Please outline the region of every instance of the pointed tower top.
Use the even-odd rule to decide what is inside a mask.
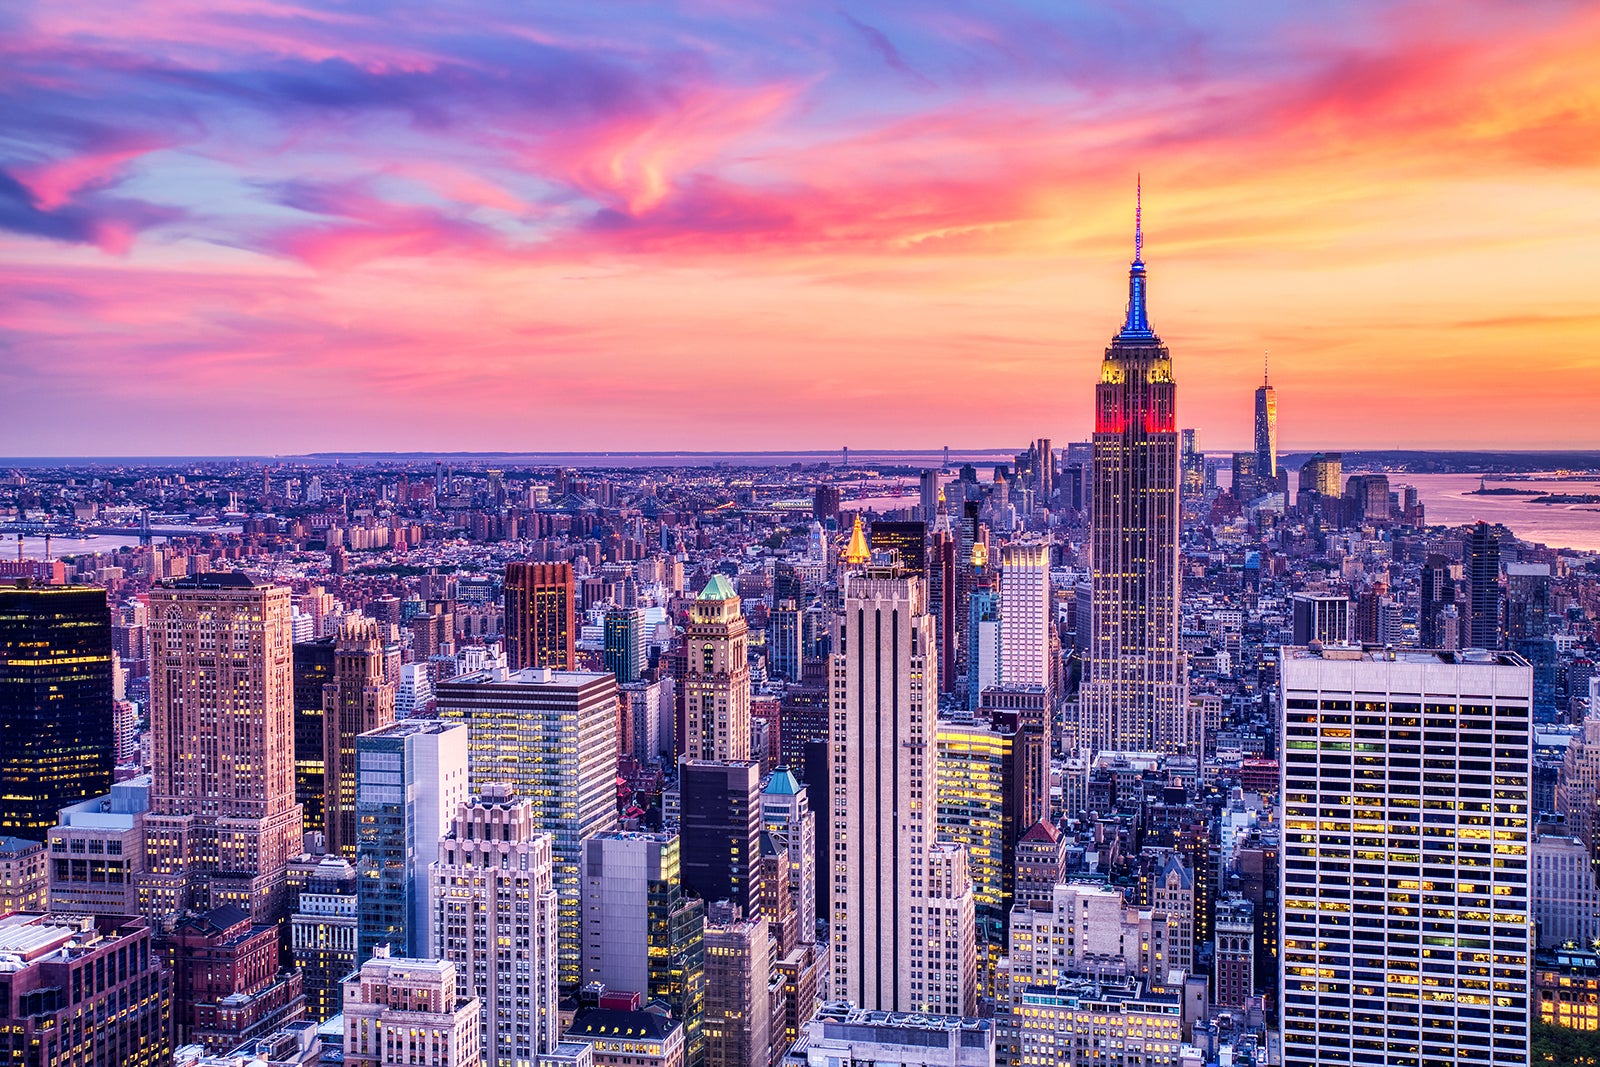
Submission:
[[[845,563],[853,565],[864,565],[871,562],[871,555],[864,529],[860,512],[856,512],[853,529],[849,543],[844,555]]]
[[[1269,361],[1269,351],[1264,349],[1263,356],[1263,385],[1266,386],[1270,385],[1269,368],[1268,359]]]
[[[1149,323],[1146,305],[1146,269],[1142,259],[1142,173],[1136,180],[1135,255],[1129,271],[1129,295],[1124,326],[1115,339],[1137,342],[1160,342]]]

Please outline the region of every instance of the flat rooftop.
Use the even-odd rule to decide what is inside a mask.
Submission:
[[[1429,650],[1379,646],[1330,645],[1319,648],[1302,646],[1283,646],[1281,650],[1285,659],[1301,661],[1320,660],[1326,661],[1385,662],[1425,665],[1472,665],[1522,667],[1528,666],[1527,661],[1517,654],[1506,651],[1489,651],[1478,649],[1465,649],[1457,651]]]
[[[528,668],[501,673],[493,669],[476,671],[443,680],[438,685],[496,685],[537,686],[549,688],[578,689],[615,677],[610,673],[600,672],[560,671],[537,668]]]

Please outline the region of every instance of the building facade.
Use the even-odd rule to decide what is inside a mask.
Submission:
[[[455,965],[462,987],[475,993],[482,1007],[483,1054],[486,1065],[522,1067],[555,1050],[561,1035],[558,984],[557,906],[551,837],[537,829],[534,804],[502,783],[492,783],[458,810],[451,833],[439,843],[439,858],[430,866],[430,905],[434,927],[432,941],[441,957]]]
[[[461,723],[417,719],[400,721],[357,738],[357,841],[358,963],[373,958],[381,944],[410,958],[437,956],[437,946],[432,944],[428,891],[429,870],[453,816],[469,794],[468,731]]]
[[[0,835],[44,841],[61,808],[103,794],[111,785],[114,756],[112,631],[105,589],[43,585],[35,588],[0,588],[0,734],[6,741],[0,748]]]
[[[1176,391],[1169,352],[1149,324],[1146,306],[1146,270],[1142,258],[1142,232],[1136,222],[1135,255],[1129,274],[1129,293],[1125,323],[1106,350],[1096,394],[1090,548],[1091,570],[1091,630],[1080,702],[1080,740],[1092,749],[1178,752],[1195,744],[1179,637],[1179,443],[1175,414]]]
[[[150,811],[146,815],[146,872],[139,879],[140,908],[147,916],[168,916],[192,907],[206,910],[233,902],[258,921],[276,923],[286,915],[288,862],[301,853],[302,811],[295,798],[291,593],[287,587],[259,583],[237,573],[209,573],[169,583],[150,591],[150,674],[153,782]]]
[[[343,1063],[348,1067],[413,1067],[420,1064],[436,1064],[442,1067],[483,1067],[478,1001],[459,986],[453,963],[435,959],[392,958],[386,947],[343,982]]]
[[[934,1011],[947,999],[952,982],[942,964],[968,965],[960,944],[935,939],[928,910],[934,848],[937,841],[937,645],[922,578],[869,567],[847,577],[842,614],[836,629],[832,664],[831,785],[830,820],[833,994],[869,1010]],[[939,938],[959,938],[973,921],[947,922],[941,901]],[[977,993],[976,957],[970,970],[954,976],[964,999]],[[972,899],[970,886],[951,885],[943,896],[959,908]],[[965,863],[957,870],[940,868],[952,878],[967,878]]]
[[[1513,654],[1288,649],[1282,659],[1283,817],[1280,987],[1282,992],[1284,1060],[1291,1063],[1362,1062],[1420,1067],[1458,1063],[1527,1064],[1532,941],[1529,883],[1531,744],[1531,670]]]
[[[395,688],[385,677],[385,644],[377,623],[362,616],[346,619],[335,641],[333,679],[323,686],[323,726],[324,822],[328,850],[353,860],[357,844],[356,797],[356,739],[360,734],[379,729],[395,721]]]
[[[722,574],[714,574],[692,603],[684,637],[687,672],[681,680],[684,715],[684,735],[680,748],[686,758],[706,760],[746,760],[750,758],[750,674],[748,656],[748,627],[733,587]]]
[[[531,669],[514,671],[490,670],[460,676],[438,684],[436,702],[441,720],[465,723],[470,730],[470,786],[480,794],[489,783],[508,783],[518,795],[533,800],[537,829],[553,838],[556,885],[561,904],[558,916],[561,957],[560,983],[574,990],[579,984],[580,960],[581,857],[584,839],[617,827],[616,779],[618,763],[616,679],[610,673],[570,672]]]
[[[505,628],[507,660],[511,669],[544,668],[569,671],[576,666],[575,654],[577,635],[574,573],[570,562],[544,563],[515,562],[507,565],[505,580]]]

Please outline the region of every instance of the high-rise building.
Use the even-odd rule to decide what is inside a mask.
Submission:
[[[1065,882],[1067,875],[1066,839],[1054,825],[1041,819],[1022,834],[1016,845],[1015,854],[1016,871],[1014,897],[1015,905],[1027,905],[1050,900],[1055,885]]]
[[[606,612],[604,626],[604,660],[606,668],[614,674],[619,684],[631,684],[639,681],[646,664],[645,613],[642,608],[613,608]]]
[[[1198,443],[1197,431],[1193,429],[1185,429],[1180,432],[1181,492],[1185,498],[1200,498],[1206,490],[1206,465],[1205,456]]]
[[[336,634],[302,641],[295,641],[292,647],[293,679],[294,741],[296,800],[302,807],[304,832],[323,833],[326,829],[324,810],[325,792],[323,687],[334,678]]]
[[[554,875],[560,903],[558,914],[562,985],[574,989],[579,985],[581,930],[580,920],[582,843],[587,837],[617,828],[617,682],[610,673],[570,672],[531,669],[518,671],[490,670],[461,676],[439,683],[435,705],[442,720],[466,722],[470,729],[470,772],[472,789],[481,793],[489,783],[504,782],[533,802],[537,830],[554,838]]]
[[[1000,618],[998,684],[1007,688],[1039,687],[1049,690],[1053,687],[1051,636],[1054,625],[1049,572],[1049,545],[1042,543],[1011,543],[1001,549],[999,584]]]
[[[762,816],[760,763],[753,761],[724,762],[687,759],[679,764],[681,869],[685,890],[710,903],[727,900],[735,904],[743,915],[755,915],[760,901],[760,840]]]
[[[873,553],[891,553],[905,572],[926,578],[928,573],[927,546],[927,533],[930,523],[923,521],[899,521],[881,520],[872,523],[870,535],[870,546]]]
[[[339,1013],[342,1006],[342,981],[356,969],[358,932],[358,899],[355,868],[336,855],[327,855],[314,869],[300,893],[298,908],[289,918],[290,945],[296,963],[302,971],[306,1014],[319,1023]]]
[[[198,1044],[214,1055],[237,1047],[241,1042],[267,1034],[304,1016],[303,973],[297,968],[280,969],[280,936],[276,924],[252,922],[247,912],[229,902],[200,914],[191,914],[178,920],[170,934],[161,940],[173,968],[173,1028],[177,1044]]]
[[[191,907],[207,910],[235,903],[256,922],[277,923],[286,915],[287,866],[301,852],[302,814],[295,797],[290,589],[258,583],[239,573],[213,572],[182,579],[151,590],[151,705],[153,784],[150,812],[145,816],[147,870],[138,883],[142,910],[149,916],[171,915]]]
[[[1135,254],[1129,275],[1129,294],[1124,325],[1106,349],[1096,393],[1096,423],[1093,450],[1093,501],[1090,544],[1092,595],[1091,635],[1080,705],[1081,737],[1093,749],[1176,752],[1197,741],[1187,698],[1187,685],[1179,642],[1179,457],[1170,353],[1149,324],[1146,305],[1146,269],[1142,259],[1142,232],[1136,212]]]
[[[1580,838],[1540,832],[1534,839],[1531,848],[1531,901],[1539,948],[1552,948],[1569,941],[1587,947],[1600,938],[1600,890],[1593,869],[1591,854]]]
[[[1264,361],[1263,383],[1255,392],[1254,431],[1255,473],[1258,478],[1270,484],[1276,484],[1278,479],[1277,420],[1276,390],[1270,383]]]
[[[1306,645],[1314,641],[1326,644],[1349,644],[1352,636],[1350,600],[1342,595],[1301,593],[1292,597],[1292,632],[1294,645]]]
[[[502,783],[489,783],[477,797],[459,807],[451,834],[439,843],[439,858],[430,865],[430,908],[434,925],[432,941],[439,956],[455,965],[460,983],[480,999],[485,1062],[509,1067],[535,1063],[556,1049],[561,1033],[557,975],[559,949],[551,835],[537,831],[535,805]]]
[[[22,914],[0,918],[0,959],[6,960],[0,984],[0,1034],[6,1035],[7,1063],[59,1067],[164,1067],[171,1062],[172,975],[152,946],[151,931],[145,920],[126,916],[58,916],[47,914]]]
[[[1010,725],[942,720],[938,723],[937,798],[938,831],[942,839],[956,843],[966,851],[974,895],[977,944],[986,996],[994,991],[999,959],[1005,954],[1007,917],[1015,898],[1016,844],[1024,827],[1025,787],[1014,719]]]
[[[512,669],[543,668],[570,670],[576,666],[575,655],[577,628],[575,619],[576,603],[574,572],[570,563],[542,563],[518,562],[507,564],[505,584],[505,632],[508,663]]]
[[[1503,648],[1503,597],[1500,582],[1500,544],[1498,536],[1487,523],[1479,522],[1473,528],[1464,547],[1463,571],[1468,584],[1470,637],[1470,647],[1491,650]]]
[[[377,623],[364,617],[347,617],[335,641],[335,662],[333,678],[323,687],[324,820],[328,851],[353,859],[356,852],[357,825],[355,812],[357,735],[382,728],[395,720],[395,689],[385,678],[384,643]]]
[[[1001,606],[999,596],[992,583],[992,576],[981,573],[975,576],[975,582],[968,599],[969,620],[966,629],[968,646],[965,657],[968,688],[966,707],[975,710],[980,706],[983,692],[1000,684]]]
[[[705,901],[683,895],[679,837],[672,833],[604,832],[583,841],[582,918],[583,983],[600,982],[610,991],[637,994],[645,1000],[663,999],[685,1029],[686,1062],[696,1066],[704,1061],[705,1043],[702,1029],[705,993],[704,956]]]
[[[1248,899],[1235,895],[1220,900],[1216,909],[1214,927],[1214,975],[1213,1002],[1221,1006],[1243,1009],[1255,991],[1254,972],[1254,907]]]
[[[706,1067],[767,1067],[772,1051],[770,981],[772,970],[770,943],[766,923],[742,916],[736,905],[721,902],[712,905],[704,929],[705,977],[704,1039]]]
[[[940,1011],[953,986],[963,1002],[976,996],[976,960],[964,958],[961,923],[947,920],[946,906],[971,908],[972,892],[965,863],[941,865],[937,932],[932,901],[937,831],[937,647],[923,579],[869,567],[847,579],[843,612],[834,637],[833,702],[830,748],[834,787],[830,812],[833,993],[864,1008],[897,1011]],[[963,928],[970,939],[973,921],[969,910]]]
[[[796,910],[799,941],[807,944],[815,942],[818,913],[816,846],[817,816],[810,806],[808,789],[789,768],[780,768],[771,775],[761,795],[763,827],[783,857],[790,897]]]
[[[105,793],[111,784],[113,764],[112,632],[105,589],[50,586],[0,589],[0,737],[0,835],[44,841],[61,808]]]
[[[934,470],[923,470],[919,477],[919,510],[918,517],[925,526],[931,528],[938,512],[940,499],[939,472]]]
[[[454,965],[445,960],[391,957],[386,946],[345,980],[343,988],[343,1063],[349,1067],[408,1067],[419,1064],[437,1064],[452,1067],[483,1067],[480,1020],[481,1003],[459,983]]]
[[[1297,488],[1299,493],[1314,493],[1326,499],[1340,498],[1343,480],[1342,469],[1342,453],[1317,453],[1308,457],[1301,466],[1298,477]]]
[[[732,584],[722,574],[714,574],[692,603],[684,637],[687,672],[682,679],[685,734],[679,750],[689,759],[716,760],[747,760],[749,756],[751,686],[747,648],[748,627]]]
[[[468,793],[468,730],[459,723],[409,718],[357,738],[357,792],[358,960],[370,960],[382,945],[409,957],[435,957],[428,897],[429,867],[437,857],[438,845]]]
[[[1286,753],[1280,778],[1284,807],[1281,980],[1285,1064],[1367,1063],[1425,1067],[1459,1064],[1527,1064],[1531,941],[1529,888],[1531,728],[1531,671],[1512,654],[1288,649],[1283,652],[1280,731]]]

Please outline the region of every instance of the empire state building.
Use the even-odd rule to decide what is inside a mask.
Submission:
[[[1187,705],[1187,681],[1179,645],[1179,438],[1175,417],[1175,389],[1169,352],[1148,322],[1140,210],[1136,209],[1135,246],[1124,325],[1106,349],[1096,390],[1091,535],[1091,636],[1080,704],[1080,743],[1102,750],[1177,752],[1198,741]]]

